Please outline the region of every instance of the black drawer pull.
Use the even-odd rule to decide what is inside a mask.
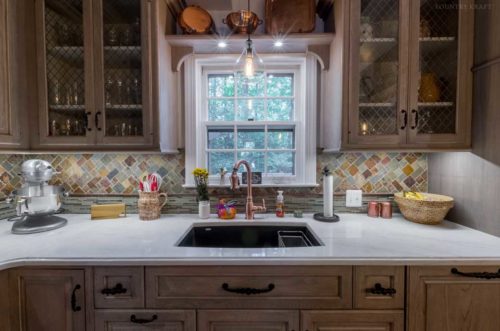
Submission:
[[[135,315],[131,315],[130,320],[132,323],[141,324],[145,324],[150,323],[158,319],[158,316],[156,315],[154,315],[150,318],[152,319],[144,319],[136,318],[136,316]]]
[[[272,291],[275,287],[275,285],[271,283],[272,284],[269,284],[267,288],[262,289],[250,288],[230,288],[228,284],[224,283],[223,285],[222,283],[222,289],[228,292],[242,294],[250,295],[267,293]]]
[[[81,287],[78,283],[74,288],[72,292],[71,299],[71,307],[73,312],[76,312],[81,311],[81,307],[77,305],[76,298],[76,291],[82,288]]]
[[[396,289],[392,288],[384,288],[380,283],[376,283],[373,288],[367,290],[369,293],[377,295],[392,295],[396,294]]]
[[[120,283],[118,283],[112,288],[106,288],[101,291],[102,294],[105,295],[111,295],[122,294],[127,292],[127,289],[123,287],[124,286]]]
[[[496,273],[488,272],[470,272],[472,273],[461,272],[456,268],[452,268],[451,271],[452,274],[458,275],[466,277],[470,277],[484,279],[495,279],[500,278],[500,268]]]
[[[98,131],[100,131],[103,129],[100,126],[99,122],[100,116],[102,113],[103,112],[99,111],[95,113],[95,119],[94,117],[95,122],[95,126]]]

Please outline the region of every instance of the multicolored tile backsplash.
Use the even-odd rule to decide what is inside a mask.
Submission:
[[[195,213],[197,209],[194,189],[183,188],[185,173],[183,152],[177,155],[143,154],[98,153],[96,154],[43,154],[21,155],[0,155],[0,199],[4,198],[13,190],[22,184],[19,174],[22,162],[27,159],[38,158],[48,160],[61,174],[55,177],[52,184],[64,186],[73,196],[65,200],[65,208],[70,212],[88,212],[91,203],[110,201],[125,201],[130,207],[129,211],[134,212],[139,178],[150,172],[158,172],[163,178],[162,190],[169,194],[169,202],[164,212],[173,213]],[[327,165],[334,173],[335,193],[342,194],[348,189],[362,189],[365,194],[376,194],[383,198],[401,190],[410,190],[427,191],[427,155],[420,153],[382,153],[343,153],[318,155],[317,170],[317,178],[319,186],[312,188],[284,188],[286,203],[289,210],[300,209],[306,212],[321,210],[322,193],[321,178],[321,169]],[[215,203],[216,197],[229,197],[239,200],[245,196],[245,191],[234,193],[226,188],[213,188],[210,193]],[[265,199],[270,204],[274,204],[277,188],[259,188],[254,191],[254,196]],[[336,203],[342,206],[342,199],[337,198]],[[4,211],[6,207],[0,207],[0,215]]]

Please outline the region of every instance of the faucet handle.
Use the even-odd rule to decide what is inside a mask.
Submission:
[[[260,206],[254,205],[253,208],[254,211],[265,212],[266,210],[265,199],[262,199],[262,206]]]

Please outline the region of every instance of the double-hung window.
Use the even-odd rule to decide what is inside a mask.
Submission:
[[[303,58],[284,65],[269,65],[259,70],[251,77],[246,77],[240,68],[204,65],[199,67],[200,72],[197,91],[196,114],[196,126],[189,122],[186,129],[195,128],[196,142],[196,162],[194,166],[207,168],[210,174],[210,182],[215,185],[220,183],[220,170],[224,169],[230,172],[237,160],[244,159],[250,163],[253,171],[262,173],[262,185],[271,186],[293,186],[314,185],[313,179],[306,182],[306,171],[315,172],[315,162],[307,170],[307,163],[306,142],[306,113],[305,62]],[[187,163],[187,171],[191,170]]]

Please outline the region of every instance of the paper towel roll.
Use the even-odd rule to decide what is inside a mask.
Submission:
[[[327,176],[324,176],[323,187],[323,197],[324,209],[323,213],[325,217],[333,217],[333,176],[329,175],[325,175]]]

